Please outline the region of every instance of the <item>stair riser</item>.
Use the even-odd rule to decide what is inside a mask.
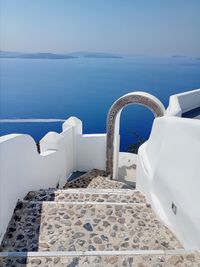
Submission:
[[[200,253],[195,253],[193,254],[186,254],[168,255],[164,254],[136,255],[126,255],[114,256],[116,255],[108,256],[70,256],[72,257],[59,256],[35,257],[13,258],[12,257],[6,258],[0,258],[0,266],[6,266],[6,262],[9,266],[25,267],[24,266],[30,267],[41,266],[48,266],[61,267],[72,266],[81,267],[83,266],[92,267],[96,266],[101,267],[105,267],[121,266],[119,267],[144,266],[153,267],[157,266],[168,267],[172,267],[177,266],[186,267],[190,266],[197,267],[200,260]]]
[[[0,257],[52,257],[58,257],[56,256],[62,257],[66,257],[87,256],[135,256],[139,255],[143,256],[148,255],[166,255],[170,256],[177,255],[200,254],[200,251],[198,250],[174,249],[176,250],[133,250],[105,251],[84,251],[86,252],[80,251],[55,251],[35,252],[0,252]]]
[[[111,194],[100,193],[102,194],[96,193],[97,194],[84,192],[71,193],[60,191],[55,190],[53,191],[43,191],[29,192],[29,193],[25,198],[25,200],[32,201],[56,201],[63,202],[61,201],[68,202],[93,202],[122,203],[146,203],[145,198],[141,193],[132,191],[132,194],[109,193]]]
[[[57,200],[51,201],[25,201],[27,200],[21,202],[25,203],[36,204],[41,204],[43,203],[51,205],[51,204],[54,205],[54,203],[57,203],[65,205],[98,205],[103,205],[108,206],[106,205],[120,206],[124,207],[125,206],[146,206],[146,205],[150,207],[151,206],[144,203],[138,203],[132,202],[134,203],[124,202],[115,202],[109,201],[111,202],[105,202],[85,201],[80,202],[78,201],[72,201],[74,202],[68,201],[61,201]]]

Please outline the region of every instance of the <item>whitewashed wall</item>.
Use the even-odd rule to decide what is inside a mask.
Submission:
[[[106,156],[106,134],[86,134],[84,135],[78,135],[77,138],[77,145],[76,149],[77,161],[77,170],[80,171],[85,171],[90,170],[94,168],[102,170],[105,170]]]
[[[18,199],[23,199],[26,194],[31,190],[37,190],[43,188],[56,187],[58,184],[60,188],[66,183],[66,179],[70,176],[73,171],[87,171],[96,168],[103,170],[105,170],[106,155],[106,134],[94,134],[86,135],[82,134],[82,122],[77,118],[71,117],[63,123],[63,131],[59,134],[55,132],[50,132],[45,135],[40,142],[41,155],[37,152],[36,145],[32,137],[28,135],[14,134],[0,137],[0,162],[1,166],[0,173],[0,240],[2,238],[12,214]]]
[[[66,183],[66,179],[75,171],[87,171],[95,168],[105,170],[106,166],[106,134],[82,134],[82,122],[77,118],[71,117],[65,121],[62,127],[63,131],[59,134],[55,132],[50,132],[45,135],[40,142],[41,155],[37,152],[36,145],[31,136],[14,134],[0,137],[0,165],[1,163],[0,177],[0,240],[5,231],[18,199],[23,199],[26,194],[31,190],[37,190],[42,188],[55,187],[59,184],[60,188]],[[115,152],[117,155],[117,163],[118,161],[118,151],[116,148]]]
[[[150,137],[148,141],[140,147],[139,154],[137,172],[137,189],[141,190],[147,197],[160,218],[170,227],[187,248],[200,249],[200,209],[199,211],[200,200],[200,121],[176,117],[168,117],[164,117],[155,119]],[[172,210],[172,201],[177,207],[177,214],[175,215]]]
[[[170,97],[169,104],[168,108],[167,109],[166,115],[173,116],[181,116],[182,114],[183,113],[189,111],[198,107],[200,107],[200,89],[196,89],[196,90],[189,91],[184,93],[177,94]]]
[[[74,135],[79,127],[81,122],[75,118],[71,118],[63,124],[63,132],[60,134],[52,132],[48,133],[41,141],[41,154],[37,153],[36,145],[33,139],[28,135],[23,135],[13,134],[1,137],[0,138],[0,165],[1,163],[0,175],[0,240],[5,231],[12,214],[15,206],[18,199],[22,199],[31,190],[36,190],[42,188],[55,187],[59,184],[61,186],[66,182],[66,178],[73,172],[75,163],[74,156]]]

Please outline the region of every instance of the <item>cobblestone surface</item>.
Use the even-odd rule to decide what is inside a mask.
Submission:
[[[179,242],[175,237],[156,217],[149,205],[141,204],[112,205],[100,204],[97,205],[60,203],[59,202],[45,203],[25,203],[19,202],[17,206],[3,241],[3,250],[8,251],[65,251],[118,250],[145,249],[174,249],[182,247]]]
[[[67,182],[63,188],[84,188],[88,187],[89,183],[96,177],[100,176],[102,177],[106,177],[108,176],[106,172],[100,170],[94,169],[90,171],[74,180]]]
[[[131,189],[132,187],[122,182],[111,180],[105,177],[99,176],[94,178],[93,178],[91,182],[89,183],[88,188],[107,189],[122,189],[129,188]]]
[[[122,182],[114,181],[109,179],[109,177],[105,171],[94,169],[81,176],[75,180],[68,182],[67,182],[63,188],[95,188],[104,189],[125,188],[129,188],[131,187]]]
[[[117,202],[126,203],[145,203],[145,197],[138,191],[134,190],[130,190],[129,192],[121,194],[120,193],[116,194],[110,193],[101,193],[101,195],[99,190],[99,194],[97,193],[87,193],[87,189],[85,189],[85,193],[83,192],[72,193],[72,192],[69,193],[65,190],[58,190],[54,189],[56,190],[45,190],[33,191],[29,192],[25,198],[25,200],[40,201],[56,201],[75,202],[73,201],[82,202],[88,201],[101,202],[113,202],[113,203]]]
[[[199,252],[194,254],[178,255],[149,255],[143,256],[139,255],[131,256],[96,256],[64,257],[39,257],[17,258],[4,258],[0,259],[0,266],[5,267],[11,266],[16,267],[34,267],[38,266],[45,267],[98,267],[133,267],[186,267],[200,267],[200,256]]]
[[[177,254],[176,249],[184,249],[180,243],[168,228],[163,225],[157,218],[152,210],[150,205],[146,204],[145,197],[136,190],[132,190],[124,183],[110,180],[105,171],[93,170],[88,173],[83,175],[76,180],[66,183],[65,188],[86,188],[77,190],[73,189],[69,192],[65,190],[50,189],[29,192],[25,198],[25,202],[19,201],[16,206],[15,210],[4,237],[0,251],[15,251],[19,252],[38,251],[111,251],[128,250],[132,251],[137,250],[164,250],[166,254],[149,255],[119,256],[80,256],[74,257],[70,256],[50,257],[21,257],[17,258],[9,257],[6,258],[0,257],[0,267],[8,266],[11,267],[34,267],[38,266],[45,267],[74,267],[78,266],[105,267],[129,267],[171,267],[175,266],[180,267],[200,267],[200,253],[186,254]],[[174,255],[168,255],[168,250],[174,250]],[[104,189],[111,189],[108,192]],[[117,195],[115,189],[118,189]]]

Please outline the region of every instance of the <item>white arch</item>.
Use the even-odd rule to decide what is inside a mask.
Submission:
[[[128,105],[133,104],[137,104],[142,105],[150,109],[153,113],[155,117],[159,117],[165,115],[165,109],[162,103],[157,98],[150,94],[143,92],[133,92],[125,95],[116,100],[111,107],[108,113],[107,118],[107,136],[106,159],[106,171],[111,175],[111,179],[116,179],[117,177],[118,160],[119,144],[119,130],[120,120],[121,110]]]

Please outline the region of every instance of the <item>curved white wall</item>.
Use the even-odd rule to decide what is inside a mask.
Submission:
[[[155,119],[150,137],[148,141],[139,148],[139,157],[137,171],[137,189],[141,190],[147,197],[160,218],[170,227],[187,248],[194,248],[200,249],[200,214],[199,210],[200,200],[200,195],[199,191],[200,187],[200,121],[176,117],[168,117],[164,117]],[[172,210],[172,201],[177,207],[177,214],[175,215]]]

